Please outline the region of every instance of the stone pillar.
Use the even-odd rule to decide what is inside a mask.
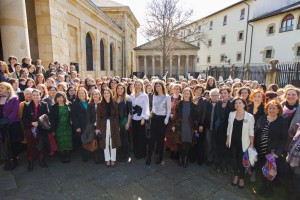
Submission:
[[[144,75],[148,76],[147,75],[147,56],[144,56]]]
[[[140,65],[139,60],[139,56],[137,54],[136,58],[137,70],[135,71],[140,72]],[[144,73],[145,73],[145,72],[144,71]]]
[[[245,68],[244,73],[243,80],[249,80],[250,74],[250,66],[248,62],[245,67],[246,69]]]
[[[235,77],[235,65],[233,65],[235,64],[231,65],[230,75],[233,80]]]
[[[4,60],[7,62],[8,56],[12,55],[16,56],[20,63],[21,58],[26,56],[31,57],[30,52],[28,29],[26,9],[25,0],[0,0],[0,21],[1,37]]]
[[[172,77],[172,59],[171,57],[169,61],[170,67],[169,72],[170,70],[169,74],[170,72],[170,77]]]
[[[186,60],[185,73],[185,77],[188,78],[188,74],[189,62],[189,55],[186,55]]]
[[[163,77],[163,59],[161,55],[160,58],[160,76]]]
[[[195,72],[196,72],[197,59],[197,55],[194,55],[193,63],[193,67],[192,71]],[[198,77],[193,77],[196,78]]]
[[[152,57],[152,76],[155,76],[155,58],[153,54]]]
[[[180,60],[180,55],[178,55],[178,63],[177,74],[179,79],[180,73],[180,64],[181,58]]]
[[[267,87],[271,84],[278,84],[278,82],[281,70],[280,72],[280,70],[276,68],[276,66],[278,62],[278,60],[273,59],[269,61],[269,64],[271,64],[271,69],[268,69],[266,73],[266,77],[265,84]]]

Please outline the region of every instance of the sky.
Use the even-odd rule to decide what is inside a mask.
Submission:
[[[193,9],[193,16],[190,18],[191,22],[202,18],[217,11],[222,9],[239,1],[241,0],[179,0],[179,4],[184,10]],[[138,29],[137,44],[138,46],[143,44],[147,42],[147,39],[141,34],[141,30],[144,23],[145,25],[145,15],[147,3],[151,1],[152,0],[112,0],[114,1],[124,5],[129,6],[132,11],[139,22],[141,26]]]

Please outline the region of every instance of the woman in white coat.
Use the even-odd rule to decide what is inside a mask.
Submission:
[[[242,98],[238,97],[233,100],[232,103],[234,110],[233,112],[230,112],[228,121],[227,136],[226,146],[230,149],[231,155],[232,165],[234,172],[234,177],[232,183],[233,187],[238,184],[239,189],[244,189],[244,173],[245,171],[242,162],[242,158],[244,153],[249,147],[253,148],[254,140],[254,123],[255,121],[253,115],[247,112],[247,104]]]

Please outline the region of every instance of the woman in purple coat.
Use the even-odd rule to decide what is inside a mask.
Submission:
[[[20,121],[18,116],[19,108],[19,100],[10,84],[5,82],[1,82],[0,85],[0,123],[1,128],[0,141],[2,147],[0,153],[0,159],[5,161],[4,170],[12,170],[16,168],[17,164],[17,159],[19,152],[19,146],[22,139],[22,130],[20,125]]]

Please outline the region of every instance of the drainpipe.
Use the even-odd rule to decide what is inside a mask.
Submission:
[[[247,16],[247,20],[246,35],[245,43],[244,54],[244,59],[243,64],[245,64],[246,60],[246,55],[247,47],[248,33],[248,28],[249,22],[248,24],[249,18],[250,5],[247,3],[246,4],[246,0],[242,2],[247,5],[248,9],[246,10],[248,11]]]
[[[250,49],[249,47],[250,50],[249,55],[249,59],[248,63],[252,62],[251,61],[252,48],[253,38],[253,32],[254,28],[253,25],[252,25],[249,23],[247,24],[251,26],[251,36],[250,40],[251,38],[250,43]]]

